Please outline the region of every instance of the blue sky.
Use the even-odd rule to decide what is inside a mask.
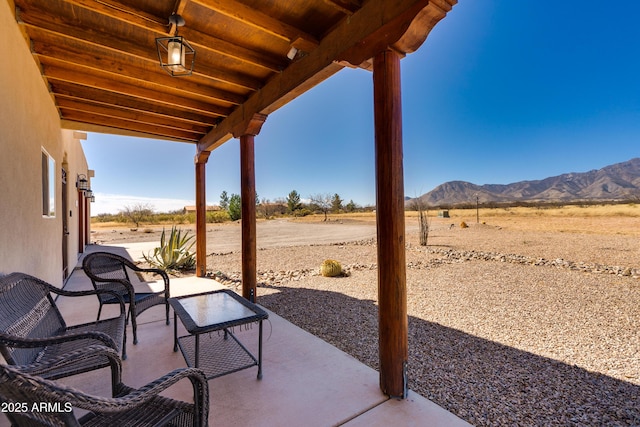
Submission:
[[[419,51],[402,59],[405,193],[409,196],[418,196],[449,180],[461,180],[482,184],[534,180],[569,172],[583,172],[640,156],[640,25],[640,1],[624,0],[610,4],[592,0],[571,0],[546,4],[527,0],[460,0],[444,20],[437,24]],[[256,185],[259,198],[282,199],[294,188],[304,199],[313,194],[336,193],[363,206],[375,203],[372,76],[368,71],[345,69],[269,116],[256,140]],[[91,184],[97,198],[92,213],[116,212],[129,204],[148,203],[158,211],[178,209],[194,202],[194,145],[97,134],[89,134],[83,145],[90,168],[97,172]],[[231,140],[212,153],[207,164],[207,198],[209,204],[218,204],[220,192],[240,193],[239,141]]]

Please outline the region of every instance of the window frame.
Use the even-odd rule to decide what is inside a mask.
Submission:
[[[41,212],[43,218],[56,218],[56,161],[43,147],[41,150],[41,173],[42,195],[42,207]]]

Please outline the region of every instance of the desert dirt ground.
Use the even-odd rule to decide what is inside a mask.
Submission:
[[[500,426],[507,425],[605,425],[640,426],[640,206],[633,205],[625,207],[480,209],[478,222],[475,210],[451,210],[451,218],[438,218],[431,211],[428,247],[418,245],[418,223],[415,213],[406,214],[407,305],[409,320],[409,387],[474,425]],[[271,220],[258,222],[258,302],[372,367],[378,369],[376,224],[374,215],[336,216],[325,222],[319,217]],[[227,285],[239,288],[241,281],[240,224],[209,224],[207,228],[207,263],[210,273]],[[158,240],[162,225],[138,231],[109,227],[93,227],[92,243],[111,243]],[[329,258],[339,260],[348,274],[338,278],[322,277],[318,272],[321,261]]]

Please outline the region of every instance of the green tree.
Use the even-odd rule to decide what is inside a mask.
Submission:
[[[354,200],[350,200],[348,204],[345,206],[345,210],[350,213],[354,212],[357,208],[357,205],[352,201]]]
[[[299,194],[295,189],[288,194],[287,201],[288,213],[292,214],[301,208],[301,199]]]
[[[241,219],[242,214],[241,199],[240,195],[236,194],[232,194],[229,200],[228,208],[228,212],[230,217],[232,221],[235,221]]]
[[[228,210],[229,208],[229,197],[226,191],[226,190],[222,192],[220,196],[220,200],[219,204],[221,209],[224,210]]]
[[[331,208],[332,212],[337,213],[341,211],[343,207],[342,205],[343,201],[337,193],[335,193],[331,201]]]

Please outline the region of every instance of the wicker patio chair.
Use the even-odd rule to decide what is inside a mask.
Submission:
[[[117,353],[122,352],[122,358],[126,359],[126,332],[125,328],[126,310],[121,300],[119,316],[89,323],[72,326],[67,326],[51,294],[73,297],[109,293],[109,291],[86,291],[74,292],[58,289],[39,279],[23,273],[13,273],[0,278],[0,352],[9,365],[30,365],[36,362],[47,363],[58,359],[60,355],[68,353],[87,346],[98,344],[112,348]],[[111,362],[105,356],[91,356],[79,361],[72,365],[55,365],[43,375],[49,379],[56,379],[111,366]]]
[[[92,282],[95,289],[107,289],[117,292],[129,306],[129,312],[127,319],[131,318],[134,344],[137,344],[137,324],[136,317],[147,309],[160,304],[164,304],[166,313],[166,324],[169,325],[169,304],[167,300],[170,296],[170,290],[169,277],[165,271],[152,268],[141,268],[122,256],[106,252],[94,252],[86,255],[83,261],[83,269]],[[164,290],[157,292],[136,293],[130,280],[127,268],[135,272],[143,272],[156,274],[163,278]],[[115,298],[105,295],[99,295],[100,308],[97,315],[99,320],[103,304],[109,304],[118,303]]]
[[[39,363],[29,366],[12,366],[0,365],[0,399],[9,410],[6,414],[13,426],[104,426],[108,427],[121,426],[207,426],[209,405],[208,384],[203,372],[195,368],[183,368],[175,370],[152,382],[138,389],[133,389],[120,382],[116,385],[116,391],[113,398],[90,395],[74,388],[46,379],[33,373],[46,373],[52,365]],[[193,403],[167,398],[158,394],[184,378],[190,379],[193,387]],[[110,349],[100,346],[91,347],[68,355],[60,363],[71,366],[90,355],[110,358],[118,363],[117,353]],[[74,409],[90,411],[78,418]]]

